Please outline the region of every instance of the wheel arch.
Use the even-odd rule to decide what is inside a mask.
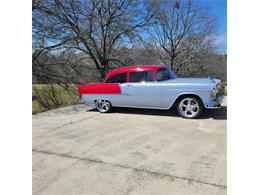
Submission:
[[[95,98],[94,97],[93,102],[96,103],[96,101],[101,100],[105,100],[109,101],[112,106],[112,103],[110,99],[108,98]]]
[[[179,94],[175,100],[173,102],[170,108],[172,108],[176,107],[176,106],[179,101],[185,97],[194,97],[198,99],[198,101],[199,99],[202,105],[204,109],[204,107],[205,107],[201,97],[197,94],[195,93],[181,93],[183,94]]]
[[[96,101],[101,100],[105,100],[110,102],[110,103],[112,107],[112,101],[108,98],[94,98],[93,101],[93,103],[96,103]]]

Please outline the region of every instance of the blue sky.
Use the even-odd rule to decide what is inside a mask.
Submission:
[[[227,42],[226,44],[227,25],[227,0],[197,0],[204,4],[210,9],[211,13],[211,14],[215,16],[218,22],[219,27],[217,33],[215,44],[217,45],[218,49],[221,53],[226,53],[226,48]]]

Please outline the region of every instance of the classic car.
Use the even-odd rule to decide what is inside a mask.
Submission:
[[[180,116],[186,118],[196,118],[201,114],[204,109],[220,108],[223,98],[223,94],[221,91],[221,82],[219,79],[207,78],[177,78],[175,74],[166,66],[160,65],[144,65],[140,66],[135,66],[123,67],[112,70],[109,72],[102,82],[98,83],[81,85],[78,86],[78,91],[82,100],[87,104],[94,103],[98,111],[102,113],[110,112],[113,107],[131,107],[138,108],[161,109],[167,109],[176,108]]]

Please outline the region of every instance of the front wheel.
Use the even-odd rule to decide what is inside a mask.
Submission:
[[[178,112],[183,118],[187,118],[191,119],[199,117],[199,116],[202,112],[203,108],[203,106],[201,102],[198,98],[194,97],[183,97],[178,103],[177,108]]]
[[[96,100],[95,102],[96,108],[99,112],[103,113],[107,113],[111,111],[112,110],[112,106],[110,102],[111,101],[105,100]]]

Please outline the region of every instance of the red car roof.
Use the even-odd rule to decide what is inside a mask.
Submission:
[[[135,71],[155,71],[160,68],[162,67],[166,67],[163,65],[140,65],[138,66],[133,66],[121,67],[110,71],[107,75],[107,77],[110,77],[112,75],[124,72]]]

